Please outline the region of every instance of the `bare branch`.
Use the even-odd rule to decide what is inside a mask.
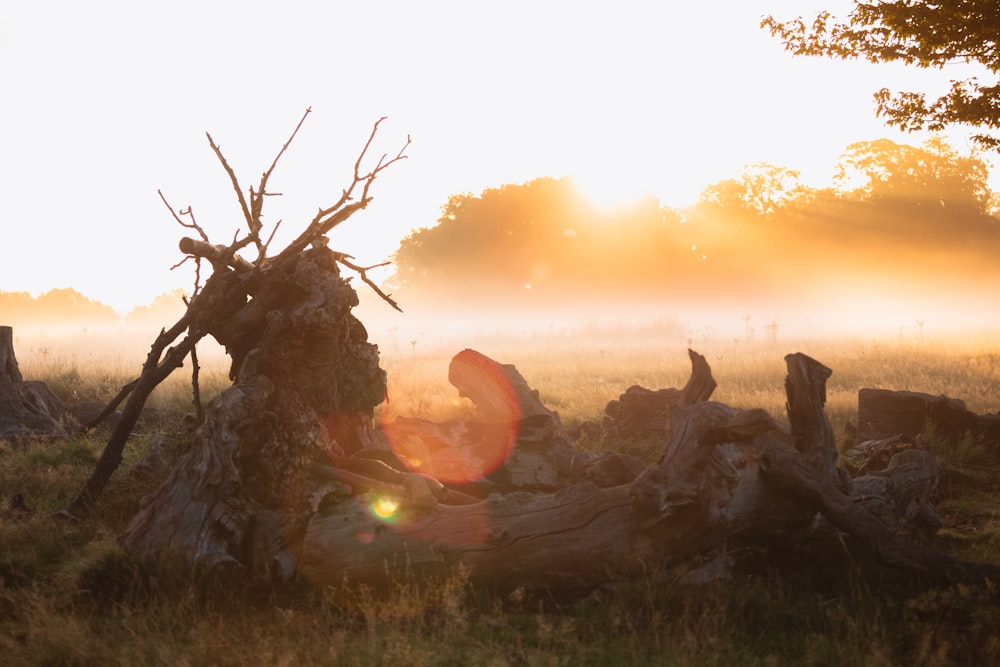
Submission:
[[[383,155],[373,169],[363,174],[361,166],[379,128],[386,117],[381,117],[375,124],[355,163],[353,180],[349,186],[343,190],[340,198],[332,206],[320,209],[304,231],[277,256],[274,261],[281,262],[298,253],[347,219],[357,211],[365,208],[371,200],[368,194],[369,188],[379,174],[393,164],[406,158],[405,152],[411,142],[410,136],[394,158],[388,159]],[[361,199],[352,201],[354,192],[360,183],[362,188]]]
[[[179,243],[179,249],[187,255],[206,258],[217,267],[228,266],[240,271],[250,271],[255,267],[240,256],[232,254],[231,247],[210,244],[183,236]]]
[[[390,295],[385,293],[372,281],[367,276],[368,270],[388,265],[391,262],[384,262],[367,267],[363,267],[354,264],[347,259],[352,256],[341,253],[337,253],[337,261],[347,267],[355,271],[366,284],[374,290],[377,294],[397,311],[403,312],[396,301]]]
[[[165,206],[166,206],[177,223],[183,227],[195,230],[205,242],[209,241],[208,237],[204,230],[198,224],[196,220],[191,206],[177,213],[166,199],[162,191],[158,189],[157,192]],[[184,221],[181,216],[186,215],[191,219],[190,223]]]
[[[235,191],[245,219],[248,225],[248,228],[252,230],[253,224],[253,218],[245,198],[238,180],[234,172],[223,155],[220,148],[214,141],[210,133],[206,132],[210,145],[229,177]]]
[[[283,220],[279,219],[275,224],[270,234],[265,242],[260,247],[260,252],[258,258],[255,263],[255,266],[260,266],[267,257],[267,251]]]
[[[271,165],[264,173],[260,182],[259,192],[261,196],[266,195],[266,185],[269,178],[276,167],[277,163],[288,148],[294,139],[307,117],[311,112],[311,107],[308,107],[293,131],[274,159]]]

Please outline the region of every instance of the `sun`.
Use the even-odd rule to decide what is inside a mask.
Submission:
[[[595,207],[602,210],[611,211],[627,207],[652,195],[649,189],[627,178],[612,174],[586,174],[570,176],[581,195]]]

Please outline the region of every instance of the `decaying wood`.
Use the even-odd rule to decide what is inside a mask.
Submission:
[[[833,433],[824,411],[830,368],[800,353],[786,356],[787,425],[760,410],[743,410],[708,400],[717,386],[705,358],[691,350],[692,376],[683,389],[626,391],[611,417],[662,438],[663,455],[648,467],[622,454],[582,452],[515,367],[466,349],[452,360],[448,379],[476,405],[476,417],[439,424],[405,417],[383,425],[390,451],[378,449],[371,415],[386,396],[386,375],[363,326],[351,312],[359,300],[339,269],[351,267],[390,304],[395,306],[347,256],[328,249],[325,234],[369,203],[369,188],[377,175],[403,153],[363,174],[359,166],[372,137],[356,162],[353,183],[333,206],[322,210],[296,239],[272,257],[262,236],[261,210],[273,164],[247,199],[215,142],[209,138],[236,191],[249,231],[228,246],[214,246],[190,216],[202,240],[184,239],[181,249],[193,259],[211,261],[214,273],[192,299],[183,317],[156,339],[93,476],[70,509],[86,510],[121,459],[121,449],[149,392],[187,357],[201,337],[212,334],[230,353],[232,386],[213,401],[163,485],[144,500],[119,541],[129,552],[144,554],[172,551],[193,562],[246,568],[251,575],[299,576],[316,585],[381,584],[397,575],[431,573],[461,565],[472,579],[500,586],[587,587],[615,578],[647,575],[747,545],[780,550],[806,538],[834,533],[861,542],[886,564],[927,575],[973,582],[1000,582],[1000,569],[991,565],[964,563],[920,547],[913,537],[936,526],[933,506],[938,474],[936,460],[926,452],[911,449],[895,454],[885,469],[854,480],[838,465]],[[713,559],[712,576],[724,574],[725,557]],[[236,254],[251,245],[258,251],[252,263]]]
[[[420,419],[401,417],[384,424],[383,428],[399,461],[415,470],[422,470],[447,482],[464,482],[463,487],[483,496],[492,491],[531,490],[556,490],[560,479],[579,474],[597,458],[596,454],[576,450],[558,415],[544,406],[539,397],[513,365],[499,363],[476,351],[467,349],[455,355],[449,366],[448,378],[461,396],[471,399],[476,409],[475,420],[460,419],[440,424]]]
[[[861,388],[858,395],[858,430],[860,439],[880,439],[900,435],[910,438],[925,434],[931,427],[940,435],[954,442],[967,436],[978,437],[1000,443],[1000,414],[979,415],[968,410],[963,400],[940,395],[936,396],[920,392],[867,388]]]
[[[67,436],[75,421],[65,403],[53,393],[46,383],[39,381],[24,381],[15,355],[12,326],[0,326],[0,439],[21,440]]]
[[[197,229],[205,242],[189,239],[181,244],[197,260],[202,254],[213,261],[213,273],[190,301],[184,315],[171,327],[162,331],[153,343],[138,378],[124,388],[115,402],[121,401],[124,394],[128,397],[94,471],[69,507],[69,512],[77,516],[86,515],[110,477],[121,463],[123,449],[149,396],[158,385],[184,362],[201,339],[210,333],[226,346],[233,359],[231,376],[235,381],[259,331],[241,329],[252,325],[259,329],[273,325],[260,319],[269,312],[259,304],[267,299],[267,290],[275,288],[268,275],[284,275],[310,247],[325,248],[328,233],[371,202],[370,188],[380,173],[403,158],[410,139],[395,157],[382,156],[374,167],[366,171],[361,167],[383,118],[376,122],[354,165],[353,180],[333,205],[320,209],[302,232],[280,252],[268,257],[268,242],[261,237],[263,201],[271,194],[266,187],[278,161],[311,111],[307,109],[299,123],[247,200],[233,171],[210,134],[207,139],[230,178],[245,218],[248,231],[221,250],[208,242],[203,230],[193,221],[185,226]],[[248,246],[255,246],[259,254],[251,267],[236,254]],[[343,263],[345,255],[327,250],[330,261]],[[398,307],[392,299],[376,287],[376,292],[394,307]],[[301,305],[305,318],[311,305],[307,302]],[[104,414],[114,412],[110,405]],[[367,285],[372,283],[362,274]],[[313,290],[311,295],[322,297]]]
[[[502,585],[584,586],[658,566],[668,567],[731,545],[757,544],[777,548],[807,536],[819,526],[818,516],[867,546],[887,564],[933,576],[971,581],[998,580],[1000,572],[995,566],[963,563],[928,550],[905,537],[913,526],[933,528],[933,501],[937,477],[936,462],[923,451],[900,453],[885,471],[853,481],[835,465],[836,447],[823,409],[829,369],[802,354],[787,356],[789,427],[778,423],[761,410],[739,410],[703,399],[676,407],[671,418],[674,428],[662,460],[628,483],[605,489],[583,482],[553,494],[492,495],[478,506],[414,508],[401,503],[389,519],[370,510],[378,498],[373,495],[345,499],[311,518],[303,542],[301,574],[319,585],[346,581],[379,582],[392,572],[436,571],[444,565],[462,564],[474,578]],[[694,381],[688,385],[703,387],[694,394],[704,396],[708,382]],[[696,379],[700,357],[693,355]]]
[[[920,435],[913,437],[898,434],[890,437],[873,440],[866,440],[855,445],[844,453],[845,461],[854,475],[863,475],[869,472],[885,469],[895,455],[910,449],[928,449],[924,438]]]
[[[375,348],[350,310],[358,303],[355,291],[340,277],[333,251],[321,246],[307,250],[272,273],[242,310],[231,316],[243,326],[209,331],[240,361],[234,368],[236,382],[206,408],[204,421],[195,431],[189,451],[178,461],[164,485],[144,501],[141,511],[132,519],[120,541],[131,551],[142,553],[166,549],[177,551],[194,561],[248,563],[249,545],[258,545],[262,524],[282,532],[263,541],[281,545],[289,543],[309,512],[316,511],[309,494],[329,483],[315,478],[314,465],[334,461],[358,446],[358,429],[370,425],[373,407],[384,399],[386,380]],[[263,513],[272,518],[277,512],[283,520],[261,522],[254,518]]]
[[[695,370],[684,389],[666,388],[652,390],[636,385],[630,387],[616,399],[609,402],[605,408],[605,417],[599,429],[590,428],[600,440],[642,439],[661,441],[668,437],[672,429],[671,414],[676,407],[708,399],[717,387],[710,373],[699,369]],[[699,355],[691,357],[693,364],[702,364],[707,370],[707,362]]]
[[[831,526],[864,544],[889,565],[930,575],[967,580],[998,579],[997,567],[959,562],[918,546],[911,537],[935,528],[936,461],[924,452],[909,449],[896,455],[887,469],[853,480],[837,466],[832,431],[823,411],[829,368],[802,354],[787,356],[788,425],[778,422],[762,410],[741,410],[707,400],[716,384],[703,357],[691,351],[692,374],[670,414],[671,433],[659,462],[640,471],[621,461],[606,464],[622,483],[600,486],[587,478],[595,463],[615,457],[586,453],[584,466],[558,467],[576,454],[554,414],[547,410],[516,369],[468,349],[455,356],[449,374],[460,393],[473,399],[484,420],[441,424],[403,419],[385,429],[401,460],[448,455],[473,461],[481,439],[512,438],[511,459],[520,448],[561,449],[561,456],[547,455],[545,470],[557,472],[555,484],[516,484],[474,466],[488,495],[466,492],[465,470],[452,481],[427,474],[432,468],[411,465],[412,473],[367,458],[372,434],[360,438],[358,428],[381,398],[385,385],[374,350],[349,312],[354,294],[336,273],[336,263],[316,248],[301,257],[309,270],[295,269],[266,290],[235,319],[242,324],[222,336],[240,362],[236,384],[209,407],[188,453],[129,525],[121,544],[137,553],[174,550],[194,561],[225,562],[327,585],[351,582],[378,585],[398,573],[430,573],[461,564],[474,579],[501,586],[586,587],[619,577],[639,576],[746,545],[784,548]],[[511,431],[511,414],[525,415],[534,428]],[[422,444],[425,450],[399,449],[401,436]],[[341,368],[349,359],[365,359],[361,367]]]

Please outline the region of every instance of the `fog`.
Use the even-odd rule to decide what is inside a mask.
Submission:
[[[445,348],[459,349],[485,341],[514,340],[529,346],[533,342],[562,341],[568,344],[594,342],[632,346],[669,343],[698,345],[707,342],[750,341],[779,343],[783,340],[858,338],[885,338],[915,340],[929,336],[1000,329],[1000,310],[992,304],[1000,303],[1000,285],[983,285],[952,290],[940,285],[907,285],[888,279],[879,282],[869,279],[856,282],[841,276],[834,285],[796,286],[794,297],[730,298],[724,293],[712,298],[693,299],[651,298],[621,302],[576,300],[536,307],[496,300],[476,305],[400,300],[403,313],[396,312],[374,295],[361,294],[361,304],[355,311],[380,349],[394,353]]]

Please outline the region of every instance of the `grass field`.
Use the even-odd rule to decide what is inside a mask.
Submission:
[[[82,486],[104,444],[100,434],[23,447],[0,443],[0,662],[9,665],[892,665],[1000,664],[1000,605],[996,591],[965,586],[939,587],[875,565],[864,551],[847,543],[821,563],[762,557],[731,580],[692,589],[655,575],[575,595],[557,595],[519,589],[505,594],[471,584],[461,570],[438,580],[398,580],[382,592],[337,586],[317,591],[299,584],[266,585],[188,568],[174,561],[141,562],[121,552],[115,540],[143,496],[159,483],[128,474],[156,433],[137,433],[93,516],[81,524],[53,517]],[[1000,410],[1000,333],[977,333],[945,338],[801,340],[678,340],[642,335],[589,335],[565,332],[548,335],[484,336],[455,343],[384,345],[383,366],[389,372],[391,413],[439,419],[469,412],[447,381],[447,362],[463,347],[473,347],[501,362],[512,363],[567,425],[600,419],[605,404],[634,383],[651,389],[682,386],[691,372],[685,349],[689,344],[708,358],[719,386],[714,398],[738,407],[761,407],[784,419],[784,354],[803,351],[834,369],[828,388],[828,412],[840,442],[846,442],[846,425],[856,418],[857,390],[863,386],[914,390],[964,399],[972,410],[983,413]],[[1000,564],[1000,450],[969,440],[957,445],[934,444],[944,463],[939,507],[946,525],[929,545],[963,558]],[[15,344],[24,378],[45,380],[67,400],[106,400],[137,372],[145,353],[141,343],[126,352],[53,339],[39,342],[21,338]],[[190,410],[189,377],[182,370],[167,381],[150,403],[179,411]],[[218,354],[203,354],[202,390],[209,395],[226,386],[226,367]]]

